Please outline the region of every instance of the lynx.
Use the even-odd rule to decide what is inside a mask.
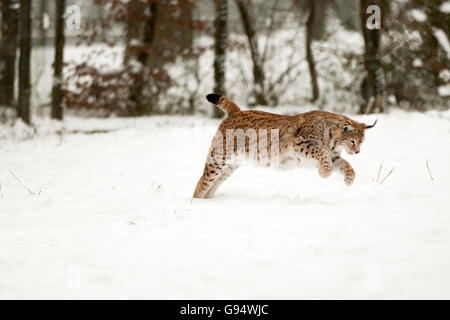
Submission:
[[[217,105],[227,114],[226,118],[222,121],[212,142],[202,176],[198,182],[193,197],[198,198],[212,198],[218,188],[239,166],[240,162],[235,160],[241,155],[248,158],[252,152],[254,161],[265,166],[276,165],[282,168],[299,167],[309,163],[318,168],[319,175],[323,178],[328,178],[335,170],[343,175],[346,184],[351,185],[356,177],[355,172],[349,163],[340,156],[342,149],[351,154],[358,154],[364,139],[365,130],[374,127],[376,123],[369,125],[355,121],[345,116],[323,111],[313,111],[293,116],[282,115],[259,111],[243,111],[233,102],[225,96],[218,94],[210,94],[206,97],[209,102]]]

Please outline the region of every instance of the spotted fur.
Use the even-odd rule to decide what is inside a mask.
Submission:
[[[206,99],[212,103],[216,104],[227,113],[227,117],[222,121],[212,142],[207,161],[202,176],[198,182],[194,194],[194,198],[211,198],[222,183],[238,168],[239,164],[231,159],[238,155],[237,142],[233,141],[234,146],[230,155],[224,147],[221,154],[217,154],[217,143],[226,144],[226,133],[228,129],[236,130],[241,129],[245,131],[249,129],[254,129],[258,132],[265,129],[268,136],[266,148],[268,159],[273,160],[275,154],[271,147],[271,130],[278,129],[279,136],[277,150],[279,166],[283,167],[289,163],[299,165],[308,160],[315,164],[321,177],[328,178],[334,170],[343,174],[346,185],[352,185],[356,175],[350,164],[339,155],[344,148],[349,154],[359,153],[361,144],[364,140],[364,132],[376,124],[370,126],[353,120],[345,116],[323,111],[313,111],[293,116],[280,115],[261,111],[243,111],[233,102],[226,97],[218,94],[209,94]],[[244,153],[248,156],[252,143],[250,139],[246,136]],[[264,157],[259,157],[260,153],[258,149],[256,162],[265,165],[269,165],[274,163],[261,163]],[[256,138],[257,143],[263,140],[260,133]]]

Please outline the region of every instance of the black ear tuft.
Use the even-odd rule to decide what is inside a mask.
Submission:
[[[222,95],[220,94],[208,94],[206,97],[207,100],[212,103],[217,105]]]
[[[364,124],[364,128],[365,130],[368,129],[372,128],[377,124],[378,120],[375,120],[374,124],[372,125],[368,125]]]

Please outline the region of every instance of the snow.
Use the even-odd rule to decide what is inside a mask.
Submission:
[[[448,85],[443,85],[439,87],[438,88],[438,92],[441,97],[446,97],[450,96],[450,84],[446,84]]]
[[[440,7],[440,11],[447,14],[450,14],[450,1],[446,1],[442,3]]]
[[[450,171],[448,166],[450,157],[450,112],[407,113],[397,110],[376,117],[380,122],[368,132],[360,155],[346,156],[357,172],[356,184],[347,188],[339,175],[334,174],[327,180],[321,179],[315,170],[278,171],[253,167],[241,167],[218,191],[215,198],[208,200],[191,199],[196,183],[201,174],[208,146],[217,126],[217,121],[199,117],[161,117],[130,119],[97,119],[69,118],[62,125],[45,119],[35,118],[36,130],[30,129],[18,123],[0,126],[0,298],[184,298],[188,299],[209,298],[450,298]],[[372,123],[375,116],[352,116],[358,120]],[[377,178],[381,162],[383,166],[377,184]],[[393,167],[393,173],[379,185]]]
[[[413,61],[413,66],[418,68],[423,66],[423,63],[421,59],[417,58],[416,57]]]
[[[447,69],[443,69],[439,74],[439,78],[440,78],[445,82],[450,82],[450,71]]]
[[[409,11],[411,15],[417,22],[425,22],[427,20],[427,16],[426,15],[422,10],[417,9],[413,9]]]
[[[446,33],[442,30],[437,28],[433,28],[433,32],[435,36],[443,49],[444,49],[447,55],[447,58],[450,59],[450,43],[448,38],[447,37]]]

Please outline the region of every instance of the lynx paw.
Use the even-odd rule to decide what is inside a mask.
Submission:
[[[349,170],[344,173],[345,179],[344,179],[347,186],[348,184],[348,186],[352,185],[356,176],[355,172],[353,170]]]
[[[326,179],[327,178],[332,174],[333,170],[333,166],[330,164],[324,164],[326,165],[322,165],[319,169],[319,174],[321,177]]]

